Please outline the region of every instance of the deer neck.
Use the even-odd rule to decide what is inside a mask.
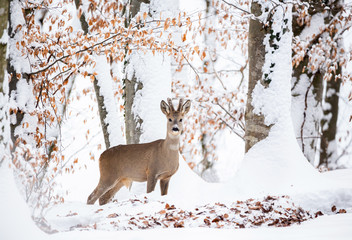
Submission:
[[[169,150],[174,151],[178,151],[179,149],[179,145],[180,135],[175,135],[177,136],[170,134],[172,133],[167,133],[167,136],[165,140],[165,147]]]

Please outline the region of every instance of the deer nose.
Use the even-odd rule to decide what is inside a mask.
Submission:
[[[173,126],[172,131],[178,132],[179,130],[179,128],[178,127],[174,127]]]

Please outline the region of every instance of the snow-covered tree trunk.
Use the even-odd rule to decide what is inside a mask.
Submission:
[[[19,50],[16,47],[16,42],[21,40],[22,31],[16,31],[17,24],[23,24],[24,20],[21,6],[19,0],[10,0],[9,3],[8,34],[8,38],[9,52],[7,62],[7,71],[10,76],[9,89],[10,105],[10,117],[11,121],[10,127],[12,144],[13,142],[12,151],[14,152],[18,143],[17,139],[21,131],[20,131],[22,120],[24,119],[27,107],[31,104],[30,101],[35,99],[29,99],[33,97],[31,91],[32,87],[29,81],[29,75],[24,72],[28,72],[29,69],[26,69],[27,65],[20,62],[22,62],[20,58],[21,54]],[[31,119],[33,117],[27,116]],[[17,126],[19,128],[16,132]]]
[[[342,12],[342,1],[315,2],[309,1],[303,1],[306,7],[297,7],[293,21],[293,31],[296,42],[301,43],[305,46],[304,54],[302,57],[302,52],[294,52],[294,69],[292,81],[292,115],[298,141],[304,154],[312,164],[322,166],[320,165],[328,166],[328,158],[336,159],[336,145],[335,140],[338,109],[338,94],[341,81],[341,73],[340,58],[342,62],[343,57],[339,58],[334,57],[339,54],[341,46],[338,39],[335,39],[335,34],[341,26],[336,23],[335,17]],[[337,59],[336,63],[332,62],[331,58]],[[329,141],[331,144],[329,148]]]
[[[171,95],[171,57],[166,54],[156,52],[139,50],[133,50],[125,59],[124,95],[125,99],[125,114],[126,140],[128,144],[135,143],[149,142],[156,139],[165,137],[164,118],[160,110],[160,101]],[[161,17],[166,17],[169,12],[178,9],[178,1],[168,1],[152,0],[149,5],[145,4],[146,1],[132,1],[129,16],[129,22],[139,12],[147,12],[151,19]]]
[[[322,134],[321,138],[320,153],[319,166],[323,166],[330,169],[334,169],[338,167],[336,162],[337,158],[337,144],[336,140],[337,128],[337,124],[339,108],[339,95],[341,83],[341,79],[339,77],[334,80],[334,76],[330,81],[327,81],[326,86],[327,90],[323,104],[323,116],[321,122]],[[341,67],[339,67],[339,71],[336,72],[336,74],[341,74]]]
[[[2,92],[2,87],[5,74],[5,72],[7,65],[6,57],[7,39],[7,34],[8,14],[9,2],[7,1],[1,1],[0,4],[0,92]]]
[[[143,83],[137,79],[136,74],[134,69],[130,69],[132,64],[132,57],[126,57],[125,62],[125,75],[123,81],[124,86],[125,112],[125,122],[126,144],[135,144],[140,142],[140,137],[142,133],[142,127],[143,119],[139,115],[134,113],[133,108],[135,97],[137,92],[143,89]],[[150,1],[135,0],[131,0],[129,6],[126,6],[128,10],[126,13],[126,20],[125,24],[127,28],[134,17],[139,13],[142,3],[150,4]],[[126,73],[127,69],[133,72],[130,73]],[[127,46],[126,51],[127,53]]]
[[[319,151],[320,135],[320,122],[322,114],[323,82],[323,73],[317,68],[314,72],[308,67],[309,61],[309,57],[307,53],[298,65],[294,65],[292,83],[292,116],[296,134],[297,140],[306,158],[313,164],[316,157],[317,151]],[[312,3],[308,11],[312,18],[311,21],[315,24],[299,24],[299,16],[297,12],[294,16],[293,21],[293,35],[304,41],[312,37],[313,34],[316,34],[315,29],[317,29],[317,23],[323,26],[324,24],[324,6],[318,2]]]
[[[205,0],[206,9],[205,10],[205,19],[204,44],[207,51],[207,54],[203,60],[203,71],[206,73],[210,71],[216,72],[215,66],[217,58],[216,49],[216,37],[214,32],[216,19],[217,15],[216,10],[213,5],[213,0]],[[216,173],[213,167],[215,161],[212,156],[212,152],[214,149],[209,148],[209,144],[211,137],[208,132],[208,125],[204,128],[200,124],[201,137],[200,141],[201,143],[202,155],[202,159],[199,164],[198,168],[200,169],[201,176],[208,181],[214,180],[214,183],[217,179]],[[205,81],[209,82],[209,84],[213,84],[214,79],[214,75],[209,75]]]
[[[339,62],[335,63],[337,67],[330,80],[326,81],[326,90],[323,102],[323,115],[321,121],[321,129],[322,133],[320,141],[320,154],[319,165],[328,168],[333,169],[337,168],[337,144],[336,140],[337,128],[337,124],[339,109],[339,97],[341,82],[342,67],[340,60]],[[342,9],[343,4],[344,6],[344,1],[341,0],[331,1],[330,10],[328,16],[330,22]],[[332,55],[336,54],[338,55],[342,52],[343,48],[342,40],[338,38],[336,44],[336,48],[331,49]],[[333,33],[331,38],[335,38],[335,33]],[[342,27],[338,23],[337,27]]]
[[[123,139],[121,129],[120,118],[117,109],[117,101],[113,93],[113,81],[112,77],[110,73],[110,64],[107,60],[107,56],[103,55],[96,55],[95,60],[96,64],[93,70],[96,74],[92,75],[94,76],[93,84],[96,95],[101,125],[103,133],[106,148],[109,148],[125,142]],[[83,31],[86,35],[90,33],[89,26],[87,22],[87,11],[83,10],[83,14],[80,16],[80,20],[81,26]],[[75,4],[77,9],[79,8],[79,0],[75,0]]]
[[[125,143],[123,137],[120,119],[121,119],[119,114],[117,110],[118,106],[117,100],[114,96],[113,89],[114,89],[112,77],[110,73],[110,63],[107,62],[107,56],[96,56],[96,66],[94,70],[97,74],[95,78],[93,83],[96,94],[100,117],[100,121],[102,126],[106,148],[114,146]]]
[[[8,14],[9,2],[5,1],[1,1],[0,6],[0,167],[4,159],[6,151],[8,150],[9,142],[7,131],[9,129],[8,114],[8,95],[7,91],[8,89],[7,85],[7,81],[5,81],[5,76],[7,65],[6,53],[7,45],[7,38],[8,38],[7,34]]]
[[[251,147],[245,156],[242,165],[238,171],[236,180],[244,183],[260,176],[262,181],[254,184],[253,191],[266,192],[267,187],[275,185],[277,191],[289,192],[290,190],[307,184],[302,176],[312,176],[315,172],[303,155],[297,143],[291,117],[291,107],[292,45],[292,6],[288,1],[276,2],[260,0],[252,2],[252,12],[255,16],[251,23],[259,35],[256,39],[259,44],[255,44],[250,40],[249,49],[258,48],[255,61],[253,63],[253,53],[249,53],[251,63],[249,71],[252,75],[249,79],[249,94],[250,114],[246,113],[246,122],[251,134],[245,139],[250,142]],[[253,136],[253,140],[247,138]],[[248,187],[245,183],[244,189]],[[251,117],[257,119],[247,119]]]
[[[248,42],[249,71],[249,75],[248,88],[246,109],[245,116],[245,153],[255,144],[263,139],[267,137],[270,130],[270,125],[265,124],[264,119],[265,121],[264,115],[255,113],[253,103],[253,92],[255,87],[259,83],[264,86],[267,87],[269,83],[263,76],[263,67],[265,63],[265,46],[263,43],[266,35],[268,34],[269,30],[264,28],[264,24],[257,19],[250,19]],[[259,1],[253,1],[251,7],[251,13],[255,16],[259,16],[264,13],[262,13],[262,7]]]

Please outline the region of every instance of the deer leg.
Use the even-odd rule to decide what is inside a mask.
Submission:
[[[104,205],[110,201],[113,197],[121,188],[125,184],[121,181],[118,182],[114,185],[116,186],[114,186],[100,197],[99,200],[99,205]]]
[[[98,185],[95,189],[89,196],[87,200],[87,204],[92,205],[93,205],[100,196],[101,195],[104,193],[104,189],[102,188],[100,184],[98,184]]]
[[[91,205],[95,203],[97,200],[99,198],[110,189],[112,188],[113,184],[113,182],[109,183],[103,183],[100,180],[97,186],[94,191],[90,194],[87,200],[87,204]]]
[[[167,195],[168,189],[170,178],[164,178],[166,179],[161,179],[160,182],[161,195]]]
[[[147,193],[149,193],[153,191],[154,191],[156,183],[157,183],[157,179],[155,175],[154,174],[152,175],[148,175],[147,178]]]

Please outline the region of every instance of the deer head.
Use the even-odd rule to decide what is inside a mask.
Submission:
[[[160,104],[161,110],[166,116],[168,122],[167,123],[167,132],[169,137],[171,133],[171,136],[178,136],[182,133],[183,129],[183,121],[184,115],[188,113],[190,109],[191,104],[191,100],[186,100],[185,104],[183,99],[180,99],[179,104],[177,108],[177,110],[175,110],[171,99],[169,98],[167,99],[168,103],[162,100]]]

